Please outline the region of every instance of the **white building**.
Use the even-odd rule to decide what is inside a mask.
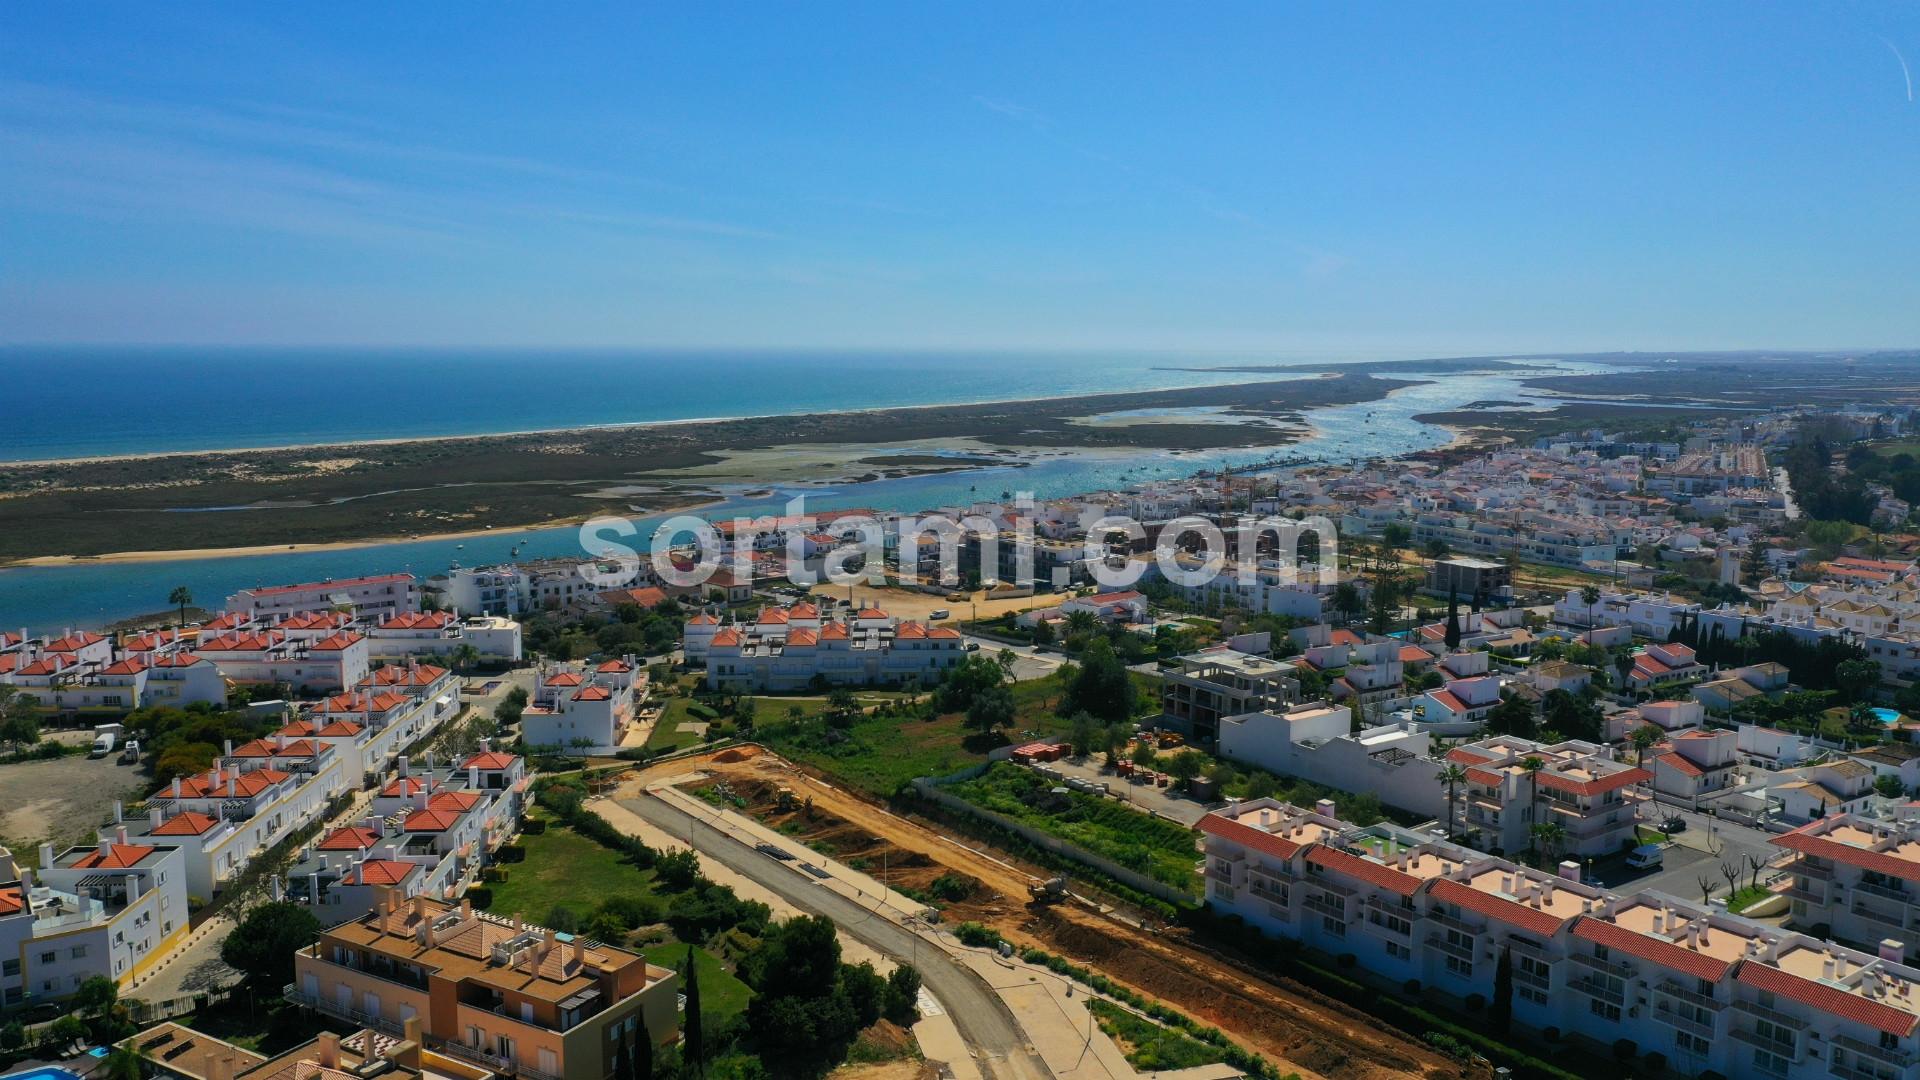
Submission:
[[[350,610],[365,617],[377,617],[420,610],[421,589],[412,574],[400,573],[240,590],[227,598],[226,609],[231,612],[257,617],[284,615],[321,610]]]

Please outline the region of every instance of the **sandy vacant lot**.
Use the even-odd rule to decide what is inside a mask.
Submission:
[[[949,611],[951,617],[941,622],[956,623],[972,618],[976,609],[969,601],[949,601],[945,594],[937,595],[893,587],[879,588],[856,586],[852,589],[853,602],[862,606],[876,606],[901,619],[927,621],[930,612],[942,609]],[[979,599],[977,610],[981,618],[1038,607],[1052,607],[1064,597],[1057,594],[990,600],[983,599],[985,593],[974,593]],[[815,594],[841,600],[850,595],[847,587],[822,584],[812,590]]]
[[[132,802],[145,792],[144,778],[135,765],[117,765],[118,754],[95,760],[77,756],[54,760],[0,766],[0,837],[15,846],[15,853],[24,861],[34,860],[33,849],[41,842],[92,841],[96,829],[111,818],[111,805],[115,799]]]

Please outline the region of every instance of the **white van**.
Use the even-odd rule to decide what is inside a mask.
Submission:
[[[1630,852],[1625,860],[1628,868],[1638,870],[1659,868],[1663,862],[1663,851],[1658,845],[1648,844],[1637,847]]]
[[[950,611],[946,608],[932,610],[928,617],[930,621],[944,620],[950,618]]]

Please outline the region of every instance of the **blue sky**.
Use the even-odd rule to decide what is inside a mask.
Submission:
[[[290,5],[14,4],[0,30],[0,341],[1162,348],[1284,355],[1423,355],[1486,351],[1920,345],[1920,116],[1900,54],[1920,61],[1920,9],[1911,5],[1081,4],[506,5]]]

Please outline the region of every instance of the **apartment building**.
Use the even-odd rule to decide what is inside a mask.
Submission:
[[[1179,667],[1164,674],[1162,690],[1162,723],[1185,732],[1202,744],[1213,745],[1219,738],[1221,722],[1228,717],[1265,712],[1283,712],[1300,700],[1300,686],[1290,663],[1222,648],[1214,648],[1180,657]]]
[[[534,690],[522,716],[522,737],[529,746],[588,747],[610,751],[618,748],[634,717],[635,709],[648,698],[650,678],[638,669],[634,657],[614,658],[589,668],[542,671],[536,678]]]
[[[842,615],[825,614],[809,601],[786,608],[764,607],[752,622],[736,621],[720,627],[705,641],[704,656],[709,685],[758,690],[800,690],[819,680],[836,685],[868,685],[898,683],[913,679],[930,686],[965,658],[961,634],[953,628],[898,621],[880,609],[866,608]],[[690,623],[686,639],[691,654],[697,630]]]
[[[1695,651],[1690,647],[1676,642],[1656,642],[1633,652],[1633,664],[1624,681],[1627,688],[1635,690],[1649,690],[1672,684],[1700,680],[1708,674],[1709,669],[1698,661]]]
[[[226,611],[258,618],[327,610],[349,610],[370,618],[420,610],[421,588],[411,573],[398,573],[240,590],[226,599]]]
[[[1637,1055],[1657,1053],[1680,1075],[1765,1076],[1795,1080],[1911,1078],[1920,1052],[1920,972],[1902,963],[1900,941],[1882,940],[1880,953],[1867,953],[1648,891],[1627,898],[1386,825],[1359,828],[1340,821],[1325,801],[1311,811],[1259,799],[1210,814],[1201,820],[1208,900],[1270,935],[1288,937],[1332,955],[1351,955],[1361,969],[1395,983],[1417,980],[1422,987],[1460,999],[1490,1000],[1503,958],[1512,972],[1514,1021],[1535,1031],[1588,1041],[1597,1053],[1610,1053],[1623,1039]]]
[[[518,622],[502,615],[474,615],[462,618],[448,611],[391,614],[366,627],[369,655],[373,660],[448,659],[464,647],[471,647],[479,659],[490,662],[515,662],[522,658],[522,628]]]
[[[213,662],[225,677],[240,683],[288,684],[298,692],[336,692],[355,686],[366,676],[369,665],[367,640],[357,632],[339,631],[317,638],[308,638],[278,627],[221,634],[211,638],[203,636],[194,649],[194,654]]]
[[[1649,771],[1613,759],[1609,748],[1575,740],[1548,745],[1513,736],[1499,736],[1451,748],[1444,760],[1464,767],[1467,783],[1459,785],[1451,812],[1456,833],[1469,837],[1477,846],[1500,853],[1526,851],[1534,842],[1533,825],[1555,822],[1565,831],[1559,845],[1561,853],[1581,857],[1611,855],[1634,842],[1638,799],[1628,798],[1630,789],[1651,779]],[[1528,765],[1538,760],[1538,770]]]
[[[145,1074],[171,1080],[362,1080],[377,1076],[392,1080],[491,1080],[495,1074],[485,1067],[426,1049],[420,1020],[405,1021],[395,1033],[363,1027],[344,1036],[330,1031],[270,1059],[170,1021],[134,1034],[117,1045],[140,1054]]]
[[[1219,726],[1217,752],[1224,759],[1252,765],[1280,775],[1306,778],[1341,791],[1375,794],[1388,806],[1440,818],[1446,811],[1444,795],[1430,780],[1439,767],[1430,757],[1430,735],[1412,723],[1391,723],[1353,730],[1351,709],[1317,700],[1276,712],[1258,712],[1223,718]]]
[[[22,909],[31,912],[30,934],[19,941],[16,957],[21,989],[30,999],[57,999],[72,994],[88,977],[104,976],[123,986],[172,948],[188,930],[188,897],[183,856],[175,849],[133,842],[125,826],[118,826],[92,846],[71,848],[57,854],[51,844],[40,845],[38,871],[29,883],[25,869],[16,869],[21,882],[16,895]],[[13,863],[9,855],[0,870]]]
[[[1792,877],[1785,891],[1791,902],[1789,923],[1808,930],[1823,928],[1838,939],[1874,943],[1889,938],[1913,942],[1920,953],[1920,822],[1890,821],[1844,813],[1816,820],[1772,839],[1772,844],[1796,855],[1782,867]]]
[[[425,1047],[500,1074],[535,1080],[605,1080],[613,1074],[617,1048],[641,1029],[656,1043],[666,1043],[677,1033],[677,976],[633,953],[575,938],[562,943],[554,931],[474,911],[464,900],[457,906],[422,897],[403,900],[390,891],[372,912],[323,931],[314,944],[295,955],[296,980],[287,990],[288,1000],[341,1020],[391,1034],[405,1034],[407,1022],[418,1022]]]

